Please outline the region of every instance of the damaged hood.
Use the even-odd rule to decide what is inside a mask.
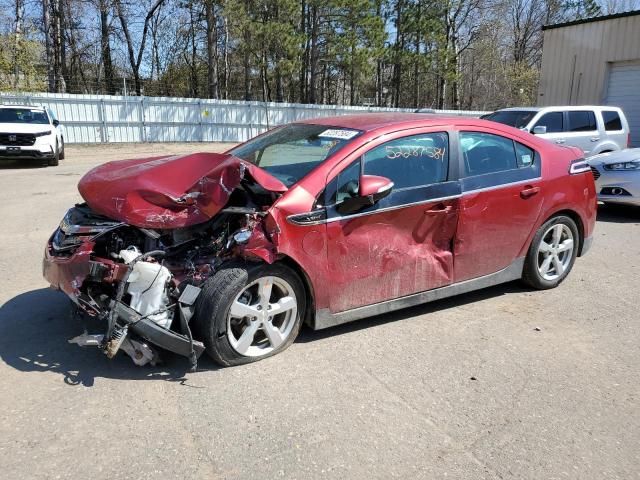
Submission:
[[[78,184],[79,192],[92,210],[107,217],[139,227],[159,229],[184,227],[204,222],[216,215],[226,204],[231,194],[239,185],[242,179],[248,176],[265,189],[274,192],[285,192],[287,188],[282,182],[257,166],[228,154],[196,153],[187,155],[159,157],[111,162],[98,166],[87,173]]]

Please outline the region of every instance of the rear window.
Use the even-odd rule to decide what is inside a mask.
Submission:
[[[602,114],[605,126],[605,131],[611,131],[622,130],[622,125],[620,117],[617,111],[603,111]]]
[[[569,132],[577,132],[592,131],[597,130],[595,114],[591,111],[568,111],[569,123]]]
[[[526,127],[536,113],[535,111],[528,111],[524,110],[522,111],[508,110],[510,111],[498,111],[480,118],[493,121],[517,128],[522,128]]]

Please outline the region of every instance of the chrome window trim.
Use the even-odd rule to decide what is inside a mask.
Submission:
[[[507,187],[519,185],[543,180],[541,176],[534,178],[516,181],[517,182],[512,182],[486,187],[471,190],[467,190],[463,191],[462,195],[464,196],[468,194],[472,194],[485,192]],[[471,178],[470,176],[465,178]]]
[[[416,202],[383,208],[367,212],[358,213],[350,215],[333,217],[319,221],[307,223],[302,223],[296,222],[294,217],[302,214],[295,214],[287,216],[287,221],[291,224],[303,226],[312,225],[316,225],[351,219],[380,213],[384,213],[395,210],[425,204],[461,198],[462,194],[423,200]]]
[[[403,208],[424,204],[461,198],[467,195],[481,193],[498,189],[503,188],[520,185],[532,182],[541,181],[542,177],[538,177],[487,187],[471,190],[463,191],[461,194],[449,196],[423,200],[416,202],[388,207],[376,210],[344,216],[335,217],[307,223],[301,223],[296,221],[294,217],[312,212],[304,212],[300,214],[293,214],[288,216],[287,220],[290,224],[302,226],[318,225],[337,221],[346,220],[378,213],[383,213]]]

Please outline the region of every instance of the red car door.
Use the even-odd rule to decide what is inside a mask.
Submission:
[[[457,224],[460,195],[460,182],[448,181],[450,156],[448,134],[442,131],[401,137],[372,147],[358,159],[351,163],[329,182],[326,190],[327,206],[327,242],[328,266],[331,278],[330,311],[335,313],[400,297],[450,284],[453,280],[453,259],[452,244]],[[391,194],[372,206],[354,213],[341,213],[341,205],[358,191],[358,180],[362,174],[383,176],[395,182]]]
[[[463,194],[460,205],[460,218],[455,241],[455,283],[496,272],[507,267],[515,261],[526,243],[540,213],[543,201],[540,157],[534,150],[510,138],[492,133],[488,130],[459,131],[461,181]]]

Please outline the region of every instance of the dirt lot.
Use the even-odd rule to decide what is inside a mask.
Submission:
[[[216,144],[68,147],[67,158],[57,168],[18,168],[16,164],[0,167],[0,272],[0,471],[0,479],[105,478],[227,478],[232,479],[311,478],[600,479],[637,479],[640,460],[640,334],[638,292],[640,281],[640,209],[601,207],[594,246],[588,256],[579,259],[570,277],[558,290],[531,292],[514,283],[316,333],[306,330],[289,350],[271,359],[244,367],[219,369],[206,358],[201,363],[202,371],[188,375],[184,358],[168,357],[164,366],[137,368],[124,354],[111,361],[96,350],[70,345],[65,341],[81,331],[68,317],[68,302],[62,294],[49,290],[41,275],[41,254],[47,238],[69,206],[79,199],[75,185],[81,175],[94,165],[107,160],[171,152],[222,149]]]

